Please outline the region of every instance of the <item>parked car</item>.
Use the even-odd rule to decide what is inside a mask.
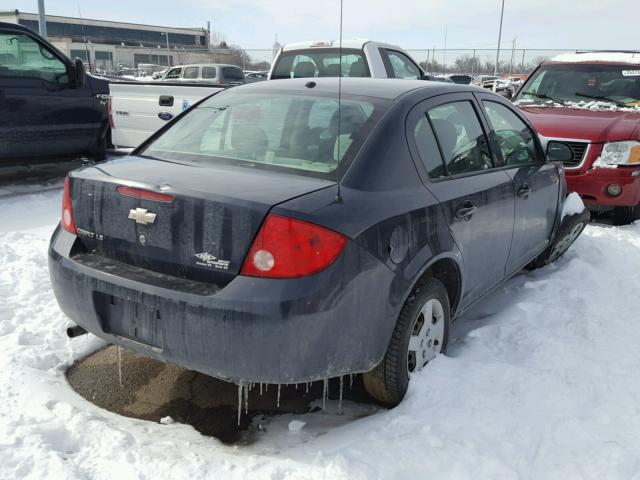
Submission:
[[[470,75],[462,74],[452,74],[447,77],[452,81],[457,84],[467,85],[471,84],[473,79]]]
[[[89,331],[114,344],[223,379],[237,382],[297,383],[362,372],[366,389],[380,402],[393,406],[403,399],[410,377],[446,348],[452,320],[524,267],[542,266],[558,258],[578,236],[588,221],[588,211],[562,217],[566,190],[562,163],[572,152],[562,143],[550,142],[547,159],[535,132],[521,113],[502,97],[472,87],[434,82],[343,78],[341,102],[337,101],[338,79],[325,78],[310,82],[300,79],[256,83],[229,89],[200,102],[156,133],[129,156],[72,172],[65,182],[62,222],[53,235],[48,253],[52,285],[61,308],[78,326],[70,335]]]
[[[343,41],[341,50],[338,41],[321,41],[290,44],[282,46],[272,66],[269,76],[270,80],[296,78],[331,77],[343,76],[348,77],[396,78],[405,79],[422,79],[424,73],[415,60],[405,51],[397,46],[380,42],[359,39]],[[342,69],[340,65],[340,55],[342,51]]]
[[[565,163],[569,187],[581,195],[585,203],[598,210],[613,209],[617,223],[628,223],[640,218],[640,53],[595,52],[561,55],[540,65],[532,74],[517,94],[516,102],[541,134],[548,138],[560,139],[569,143],[574,151],[574,157]]]
[[[183,65],[174,67],[168,70],[162,78],[162,81],[167,82],[192,83],[217,84],[241,84],[245,83],[245,79],[243,71],[238,66],[223,64],[198,64],[196,65]]]
[[[448,77],[446,76],[439,75],[425,74],[422,79],[425,80],[435,81],[439,82],[448,83],[456,83]]]
[[[268,72],[245,72],[245,82],[247,83],[251,83],[259,81],[264,81],[268,80]]]
[[[0,23],[0,166],[11,160],[38,157],[62,157],[88,155],[96,159],[104,158],[108,131],[107,113],[108,81],[86,74],[81,59],[72,61],[50,43],[28,28],[16,24]]]
[[[161,70],[153,72],[152,77],[153,80],[160,80],[166,73],[168,69],[169,68],[166,68]]]
[[[171,84],[160,82],[147,83],[135,82],[112,82],[110,86],[109,107],[109,119],[111,130],[111,141],[114,146],[127,148],[136,147],[142,143],[161,127],[187,109],[201,100],[228,87],[203,84]]]

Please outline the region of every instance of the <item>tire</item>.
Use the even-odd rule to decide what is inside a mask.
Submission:
[[[558,229],[550,246],[526,268],[530,270],[543,267],[552,263],[562,256],[575,241],[586,227],[590,220],[590,211],[586,209],[580,213],[566,216]]]
[[[614,212],[614,221],[616,225],[626,225],[632,223],[636,220],[640,219],[640,204],[635,206],[631,206],[615,207]]]
[[[381,404],[392,407],[398,405],[406,394],[411,374],[420,370],[439,353],[444,353],[447,345],[451,318],[448,294],[443,284],[438,279],[430,278],[416,285],[400,312],[388,348],[382,361],[372,370],[363,374],[364,386],[368,393]],[[431,322],[424,322],[430,314]]]

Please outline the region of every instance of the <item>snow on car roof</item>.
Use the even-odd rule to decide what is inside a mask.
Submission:
[[[562,54],[555,57],[550,60],[551,62],[566,63],[604,62],[611,63],[626,63],[640,65],[640,53],[610,52],[586,52],[584,53],[578,53]]]

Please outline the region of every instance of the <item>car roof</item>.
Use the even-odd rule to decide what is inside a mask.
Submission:
[[[640,52],[616,52],[612,51],[608,52],[581,52],[558,55],[543,63],[563,63],[567,64],[582,63],[598,63],[627,64],[640,65]]]
[[[13,23],[4,22],[0,22],[0,28],[7,29],[11,29],[18,30],[30,33],[34,33],[32,30],[19,24]]]
[[[192,64],[176,65],[176,67],[233,67],[240,68],[235,65],[227,64],[202,63],[201,63],[197,63],[199,64]]]
[[[332,48],[339,49],[339,41],[335,40],[322,40],[320,41],[309,41],[285,44],[282,48],[282,51],[298,50],[302,49],[325,48]],[[378,46],[399,49],[400,47],[387,43],[374,41],[367,39],[360,39],[356,38],[354,39],[344,39],[342,42],[342,48],[349,49],[362,49],[365,45],[370,43]]]
[[[352,78],[344,77],[341,82],[341,92],[346,95],[353,96],[366,96],[393,100],[409,92],[420,89],[429,90],[434,96],[444,93],[449,93],[475,91],[487,91],[478,87],[433,81],[392,79],[358,78]],[[232,90],[278,92],[312,91],[323,93],[337,93],[340,79],[336,77],[321,77],[319,78],[305,78],[272,80],[265,82],[253,83],[233,88]],[[306,87],[311,81],[315,84],[312,88]]]

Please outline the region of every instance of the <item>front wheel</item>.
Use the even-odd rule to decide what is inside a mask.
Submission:
[[[449,299],[444,285],[436,279],[430,278],[417,285],[405,303],[400,313],[391,339],[383,360],[371,371],[363,374],[364,385],[368,393],[383,405],[394,406],[400,403],[406,393],[411,375],[421,370],[440,353],[444,353],[448,342],[450,319]]]

